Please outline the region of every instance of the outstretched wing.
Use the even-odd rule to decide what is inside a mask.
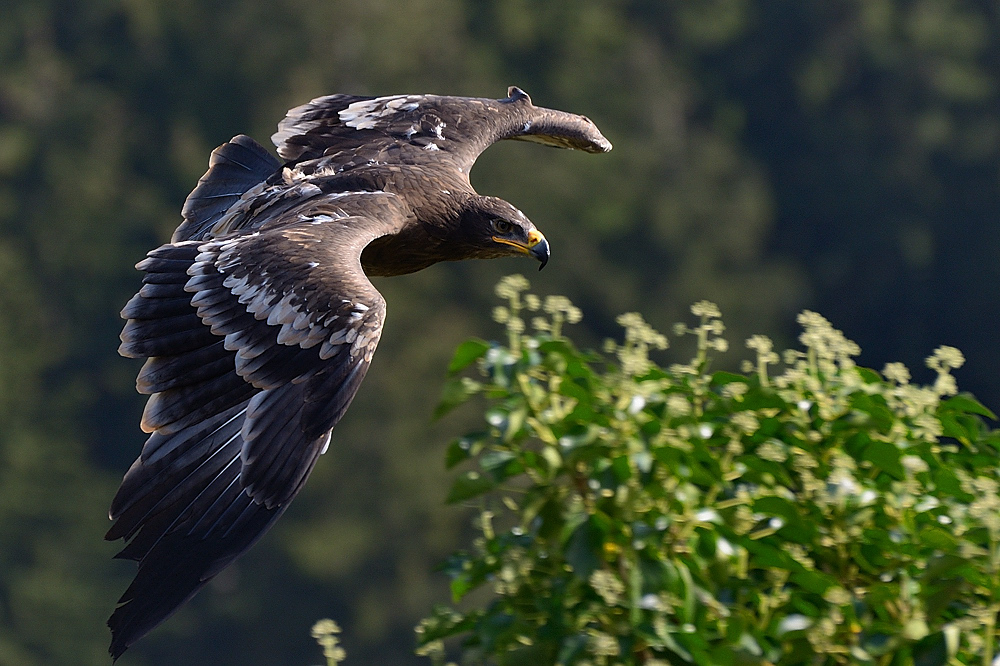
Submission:
[[[399,220],[345,216],[341,210],[313,202],[289,215],[292,224],[237,236],[177,242],[155,249],[138,267],[146,272],[142,290],[125,306],[121,352],[128,357],[147,357],[136,384],[141,393],[151,394],[143,416],[142,428],[151,433],[139,457],[127,473],[110,509],[113,525],[106,537],[128,541],[118,557],[139,561],[138,573],[108,623],[113,633],[111,653],[115,657],[163,620],[266,532],[302,486],[363,379],[381,333],[385,302],[361,270],[360,251],[373,239],[390,231]],[[393,208],[379,205],[371,208],[386,216]]]
[[[512,86],[507,98],[499,100],[429,95],[400,95],[374,98],[334,95],[317,98],[307,104],[291,109],[272,137],[280,156],[291,162],[322,160],[340,168],[372,161],[411,163],[440,159],[445,155],[432,153],[442,151],[453,159],[461,172],[468,173],[479,154],[495,141],[512,138],[591,152],[607,152],[612,146],[590,120],[583,116],[534,106],[527,94]]]

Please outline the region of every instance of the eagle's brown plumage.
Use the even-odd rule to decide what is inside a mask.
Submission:
[[[591,121],[581,116],[535,107],[524,92],[512,87],[506,100],[416,95],[381,97],[326,96],[289,111],[273,138],[283,164],[250,138],[239,135],[212,153],[208,171],[188,198],[172,242],[154,250],[137,267],[145,272],[142,288],[123,310],[122,355],[147,359],[136,381],[139,392],[150,395],[141,423],[150,436],[112,501],[109,538],[127,540],[118,557],[139,561],[138,573],[109,620],[114,658],[168,616],[266,532],[302,486],[365,375],[381,333],[386,303],[366,276],[406,274],[441,261],[526,254],[546,262],[549,245],[529,220],[506,201],[476,194],[467,177],[476,157],[497,139],[518,139],[600,153],[612,148]]]

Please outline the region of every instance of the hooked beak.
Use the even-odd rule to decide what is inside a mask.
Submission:
[[[539,270],[545,267],[549,259],[550,254],[550,250],[548,242],[542,234],[536,230],[532,230],[528,235],[529,241],[529,253],[540,262]]]
[[[550,254],[549,244],[542,233],[534,229],[528,232],[528,241],[526,244],[495,236],[492,237],[495,242],[506,244],[514,247],[523,253],[531,256],[540,262],[539,271],[547,264]]]

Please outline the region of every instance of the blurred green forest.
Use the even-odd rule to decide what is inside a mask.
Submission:
[[[138,364],[117,357],[119,310],[141,282],[133,264],[170,236],[184,198],[205,169],[211,149],[239,132],[265,142],[286,109],[325,93],[386,94],[412,92],[501,97],[509,84],[521,86],[541,105],[587,114],[616,146],[608,156],[584,155],[519,143],[492,147],[471,174],[478,191],[508,198],[544,230],[554,250],[549,267],[532,281],[539,293],[564,293],[584,309],[589,327],[577,340],[595,345],[615,331],[614,315],[636,309],[664,331],[700,298],[719,303],[735,343],[756,331],[785,341],[794,334],[794,313],[805,307],[820,311],[863,348],[862,365],[901,361],[914,368],[940,343],[960,347],[970,362],[957,377],[990,408],[1000,406],[1000,356],[994,349],[1000,265],[1000,5],[982,0],[369,0],[252,2],[235,0],[5,0],[0,9],[0,665],[107,664],[105,620],[131,575],[132,565],[109,560],[116,547],[102,541],[110,496],[144,439],[137,426],[143,402],[133,389]],[[342,624],[350,664],[415,664],[413,625],[447,594],[447,580],[433,569],[460,541],[470,515],[442,507],[448,480],[442,461],[446,440],[476,421],[472,412],[429,422],[451,349],[468,335],[491,335],[492,285],[501,274],[533,268],[522,260],[443,265],[376,284],[388,299],[388,324],[369,376],[301,497],[266,539],[121,660],[124,666],[312,664],[321,660],[308,628],[320,616]]]

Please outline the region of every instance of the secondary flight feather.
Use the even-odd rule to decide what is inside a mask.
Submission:
[[[549,243],[524,214],[505,201],[476,194],[467,177],[478,155],[496,140],[516,139],[593,152],[607,152],[612,146],[584,116],[534,106],[525,92],[513,87],[500,100],[424,95],[373,97],[330,95],[290,110],[273,137],[280,160],[250,138],[240,135],[213,151],[208,170],[184,204],[181,223],[169,243],[152,251],[136,267],[145,272],[142,287],[123,309],[122,355],[146,359],[137,379],[137,390],[149,396],[140,427],[150,435],[111,504],[112,527],[105,538],[126,540],[118,557],[139,562],[137,574],[109,620],[114,659],[166,618],[265,533],[301,489],[364,378],[381,333],[387,304],[367,277],[408,274],[438,262],[525,254],[544,264],[549,258]]]

